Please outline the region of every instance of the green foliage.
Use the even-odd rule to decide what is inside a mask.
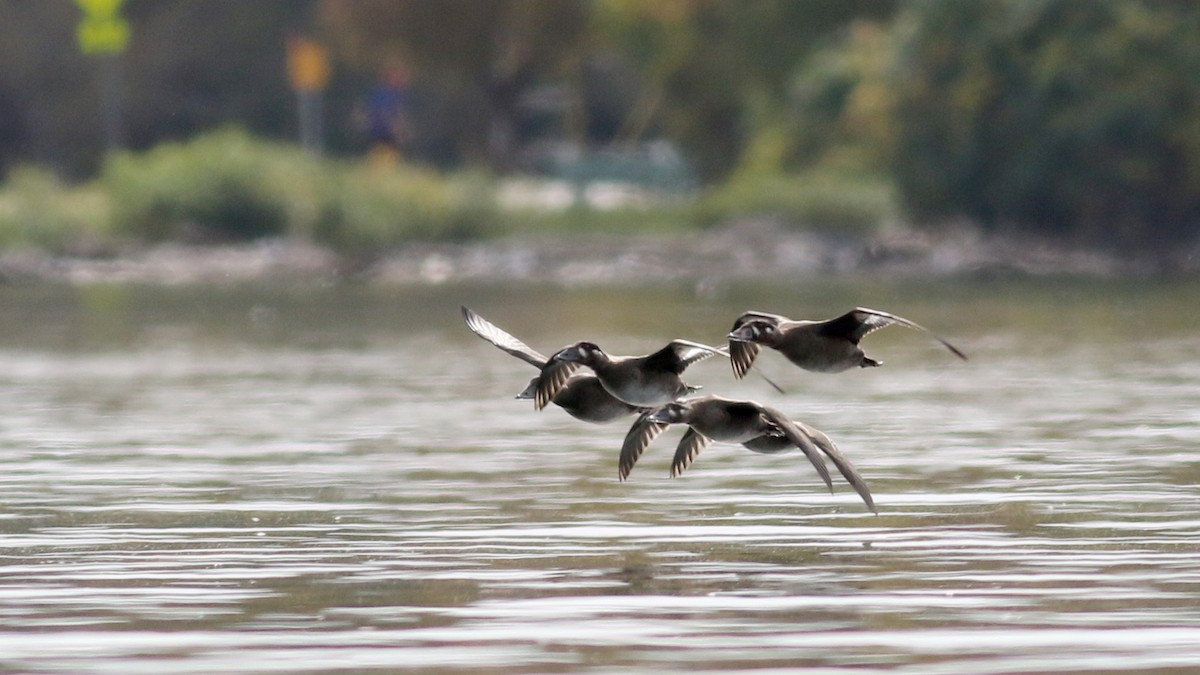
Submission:
[[[1120,244],[1166,244],[1194,234],[1200,215],[1200,41],[1200,4],[1108,0],[990,0],[986,2],[924,2],[913,4],[901,25],[895,116],[897,139],[892,167],[903,199],[916,217],[929,220],[963,213],[989,227],[1013,226],[1094,241],[1104,239]]]
[[[77,187],[64,186],[48,171],[28,169],[13,172],[0,192],[0,249],[24,245],[59,251],[74,250],[80,242],[102,245],[116,241],[239,241],[278,236],[306,238],[349,252],[378,252],[416,241],[459,240],[514,233],[538,236],[558,234],[675,232],[745,217],[768,215],[802,227],[820,227],[852,232],[868,231],[893,212],[890,185],[876,176],[858,173],[817,171],[786,175],[771,171],[743,172],[727,183],[712,187],[698,195],[655,196],[648,194],[601,208],[579,203],[557,207],[543,201],[508,202],[499,198],[502,181],[486,173],[468,172],[447,175],[419,167],[319,159],[294,146],[269,142],[232,129],[201,136],[190,142],[165,144],[143,153],[112,155],[98,180]],[[611,200],[624,193],[616,187]]]
[[[604,0],[595,4],[593,19],[595,31],[636,63],[646,80],[643,104],[635,107],[633,116],[650,107],[657,110],[653,127],[684,148],[700,175],[710,181],[725,178],[740,165],[743,153],[761,129],[773,127],[786,112],[788,84],[802,62],[823,39],[858,19],[889,17],[895,9],[891,0],[756,0],[752,2],[725,2],[706,0],[680,0],[672,2],[639,2],[635,0]]]
[[[360,249],[394,246],[406,241],[457,238],[487,233],[494,221],[494,204],[488,180],[467,173],[450,179],[425,169],[323,161],[294,146],[258,140],[239,130],[225,130],[199,137],[188,143],[165,144],[144,153],[125,153],[112,157],[105,166],[100,180],[112,198],[115,221],[123,232],[140,239],[195,238],[214,240],[241,240],[284,235],[313,238],[341,248]]]
[[[60,252],[85,239],[98,241],[107,237],[111,221],[111,210],[105,193],[95,187],[67,188],[51,172],[33,168],[21,168],[12,171],[0,192],[0,249],[27,246]]]
[[[495,229],[496,215],[490,180],[478,175],[468,174],[447,178],[429,170],[407,167],[395,168],[364,165],[344,168],[333,177],[336,182],[335,196],[329,201],[327,213],[317,232],[317,238],[342,249],[365,250],[393,247],[404,242],[416,240],[460,239],[484,235]]]
[[[751,174],[736,176],[725,184],[712,188],[702,198],[696,208],[698,220],[703,223],[716,223],[732,219],[756,216],[766,216],[780,219],[797,227],[822,229],[854,234],[868,234],[896,212],[895,202],[891,182],[877,175],[818,170],[795,174]]]
[[[891,33],[879,23],[861,21],[856,23],[838,39],[815,51],[797,72],[792,84],[790,98],[791,114],[776,143],[781,164],[792,169],[819,166],[848,170],[886,171],[890,148],[894,141],[891,120],[896,97],[889,80],[894,64],[894,52]]]
[[[297,148],[280,146],[255,140],[242,131],[226,130],[200,137],[188,143],[167,143],[144,153],[121,153],[110,158],[102,170],[102,180],[113,196],[116,220],[133,235],[150,239],[177,237],[190,232],[225,239],[247,239],[284,233],[288,226],[289,196],[296,194],[303,200],[311,199],[312,174],[319,170],[313,160]],[[280,191],[290,180],[301,179],[300,189]]]

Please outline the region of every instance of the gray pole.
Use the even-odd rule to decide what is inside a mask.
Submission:
[[[323,128],[321,91],[313,89],[302,89],[297,92],[298,117],[301,145],[307,150],[320,156],[323,152]]]
[[[120,149],[124,144],[122,113],[122,95],[123,81],[119,54],[111,53],[103,55],[99,60],[100,64],[101,105],[102,123],[106,150],[112,152]]]

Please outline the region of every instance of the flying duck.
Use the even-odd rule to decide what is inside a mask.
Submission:
[[[582,366],[589,366],[606,390],[616,398],[630,405],[641,407],[659,406],[696,391],[699,387],[688,386],[681,378],[681,373],[692,363],[724,352],[717,348],[685,340],[674,340],[660,350],[644,356],[610,356],[594,343],[583,341],[562,349],[553,356],[542,370],[535,395],[535,407],[540,410],[553,398],[575,370]]]
[[[605,423],[647,410],[620,401],[607,392],[594,375],[577,374],[569,377],[552,397],[552,402],[564,409],[570,415],[583,421],[595,423]],[[462,315],[467,325],[475,334],[504,351],[542,370],[549,362],[546,357],[468,308],[462,306]],[[531,380],[528,385],[516,398],[521,399],[534,399],[540,379],[540,375]]]
[[[834,373],[857,367],[873,367],[883,365],[880,361],[867,357],[859,346],[860,339],[873,331],[894,324],[926,332],[961,359],[966,360],[967,356],[952,344],[912,321],[889,313],[860,307],[833,319],[823,321],[793,320],[780,315],[751,311],[742,314],[735,322],[728,336],[730,357],[735,377],[742,378],[751,367],[762,346],[776,349],[797,366],[810,371]]]
[[[870,510],[877,513],[870,491],[860,473],[825,434],[810,426],[790,419],[778,410],[753,401],[733,400],[715,396],[706,396],[671,402],[639,416],[625,437],[619,458],[618,475],[622,481],[626,478],[644,449],[670,424],[685,424],[690,427],[678,444],[672,463],[670,476],[679,476],[705,447],[715,441],[740,443],[752,451],[771,454],[798,448],[804,453],[832,493],[832,482],[821,453],[828,457],[859,495]]]

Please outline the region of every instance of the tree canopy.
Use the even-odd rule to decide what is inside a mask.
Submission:
[[[982,2],[923,2],[913,5],[898,29],[894,118],[896,137],[890,164],[904,200],[918,219],[966,215],[989,227],[1015,226],[1085,238],[1102,238],[1122,243],[1167,242],[1196,231],[1200,208],[1200,6],[1190,3],[1137,3],[1114,0],[1067,0],[1029,3],[1010,0]]]
[[[133,30],[128,50],[119,57],[126,143],[138,150],[233,123],[268,139],[296,138],[295,95],[287,87],[285,46],[289,35],[302,34],[325,44],[333,57],[333,78],[324,93],[327,146],[333,154],[357,154],[366,143],[355,125],[355,111],[381,69],[401,65],[412,73],[414,129],[410,158],[439,167],[483,166],[500,172],[531,168],[527,157],[550,142],[582,148],[622,148],[661,138],[678,147],[703,180],[825,168],[890,176],[912,220],[921,223],[965,216],[992,229],[1015,227],[1072,237],[1140,244],[1195,236],[1200,204],[1200,5],[1180,0],[765,0],[743,3],[720,0],[264,0],[127,0],[121,7]],[[25,162],[47,165],[66,177],[92,175],[104,154],[97,112],[100,69],[73,44],[80,12],[73,2],[0,2],[0,172]]]

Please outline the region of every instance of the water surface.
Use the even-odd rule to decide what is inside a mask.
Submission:
[[[1200,344],[1195,337],[1198,285],[1047,281],[701,287],[571,290],[525,286],[238,288],[0,287],[0,670],[42,673],[378,672],[401,670],[460,672],[667,672],[809,667],[823,672],[982,673],[1200,669]],[[935,329],[973,356],[964,364],[918,333],[892,327],[863,341],[885,367],[832,376],[803,373],[769,352],[759,366],[789,392],[781,397],[756,377],[736,383],[725,363],[701,362],[688,375],[707,392],[763,400],[828,433],[866,476],[881,512],[872,516],[843,481],[829,494],[801,455],[763,456],[715,444],[679,479],[666,476],[678,429],[659,437],[624,484],[616,480],[616,456],[626,425],[593,426],[512,398],[535,371],[469,334],[457,314],[462,302],[545,352],[586,336],[615,353],[646,353],[677,336],[718,343],[738,313],[750,308],[817,318],[860,304],[895,311]]]

